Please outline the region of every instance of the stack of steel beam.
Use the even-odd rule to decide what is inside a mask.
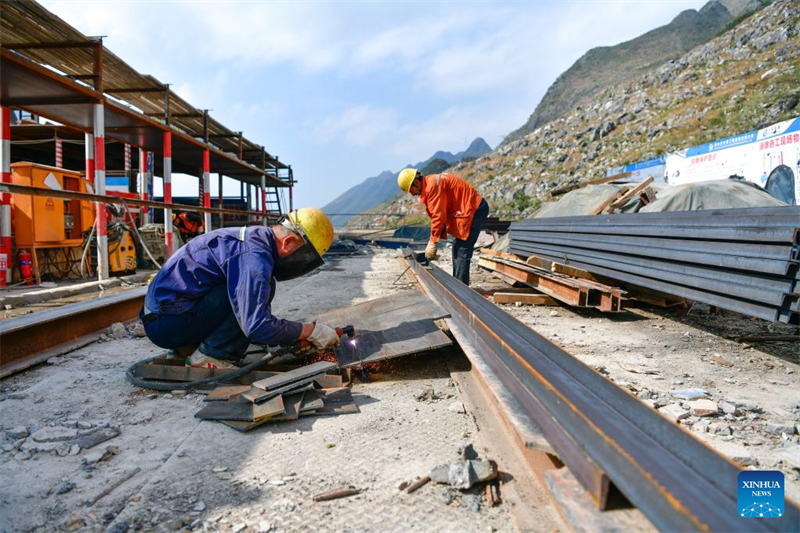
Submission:
[[[452,330],[458,341],[469,345],[496,377],[495,391],[518,409],[519,416],[516,423],[537,428],[600,509],[610,507],[611,483],[661,531],[796,531],[800,519],[797,504],[787,498],[782,517],[768,520],[743,519],[735,512],[737,477],[741,468],[609,380],[499,308],[482,296],[437,267],[425,267],[415,261],[411,250],[403,250],[404,256],[425,293],[451,315]]]
[[[593,273],[629,284],[696,301],[772,321],[797,323],[800,310],[800,275],[798,271],[800,254],[800,207],[783,207],[566,217],[530,219],[512,224],[510,252],[525,256],[534,256],[576,266]]]

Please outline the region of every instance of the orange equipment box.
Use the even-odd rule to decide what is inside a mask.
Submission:
[[[83,232],[94,224],[94,214],[92,202],[33,196],[15,193],[12,197],[13,212],[13,225],[17,249],[42,245],[49,246],[79,246],[83,241]],[[69,190],[79,192],[93,192],[90,183],[78,172],[27,162],[19,162],[11,165],[12,183],[42,188]]]

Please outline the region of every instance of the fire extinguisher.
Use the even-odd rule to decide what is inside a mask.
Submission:
[[[31,254],[26,250],[20,250],[18,253],[17,258],[20,271],[23,278],[28,285],[33,285],[31,259]]]

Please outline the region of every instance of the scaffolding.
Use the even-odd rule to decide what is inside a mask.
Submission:
[[[106,173],[110,162],[131,177],[130,147],[139,148],[144,160],[153,164],[139,164],[142,183],[138,190],[140,200],[149,200],[153,175],[162,175],[164,187],[164,204],[172,206],[172,172],[187,174],[199,178],[200,201],[206,220],[206,231],[211,230],[210,174],[216,171],[221,186],[223,175],[239,181],[255,201],[251,220],[265,223],[281,214],[281,203],[268,202],[267,197],[279,199],[278,188],[291,188],[295,183],[291,167],[237,131],[231,130],[210,116],[209,111],[197,109],[171,90],[169,84],[138,72],[104,46],[102,38],[86,36],[32,0],[0,2],[0,69],[3,73],[0,90],[0,157],[2,182],[10,183],[11,146],[18,133],[22,140],[52,142],[53,162],[84,169],[98,196],[106,196]],[[11,281],[10,193],[1,193],[0,199],[0,270],[0,286]],[[105,231],[105,202],[97,202],[96,227],[98,239],[98,274],[101,280],[108,277],[108,252]],[[11,108],[54,121],[57,125],[11,125]],[[165,207],[165,247],[172,252],[171,208]],[[77,160],[71,141],[79,141],[83,136],[84,162]],[[30,143],[19,147],[26,154],[43,147]]]

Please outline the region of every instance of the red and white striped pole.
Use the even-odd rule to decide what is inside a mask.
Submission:
[[[207,148],[203,153],[203,206],[207,208],[211,208],[210,191],[210,153]],[[204,215],[204,232],[207,233],[211,231],[211,213],[207,212]]]
[[[139,149],[139,171],[141,178],[140,200],[149,201],[149,182],[148,155],[147,151]],[[140,211],[141,215],[140,225],[149,224],[150,220],[149,206],[142,206]]]
[[[11,267],[12,259],[11,236],[11,193],[0,193],[0,286],[5,286],[11,282],[12,271]],[[0,107],[0,182],[11,183],[10,154],[10,107]]]
[[[86,178],[94,188],[95,176],[94,142],[94,135],[87,133],[85,135],[85,162]]]
[[[132,163],[131,146],[128,144],[124,144],[124,169],[126,177],[130,178],[132,171]]]
[[[97,195],[106,195],[104,129],[104,104],[94,104],[94,151],[95,161],[94,180]],[[98,250],[98,262],[97,269],[99,280],[103,281],[109,278],[109,265],[106,208],[105,203],[96,203],[96,227]]]
[[[266,177],[262,173],[261,180],[261,186],[262,208],[262,213],[267,213],[266,202]],[[262,225],[267,226],[267,217],[262,217]]]
[[[63,168],[63,147],[62,140],[57,138],[55,141],[55,166],[59,168]]]
[[[163,149],[164,153],[163,166],[163,201],[168,204],[172,204],[172,184],[171,180],[172,162],[172,143],[171,132],[164,132],[163,137]],[[174,251],[173,236],[172,213],[172,209],[168,208],[164,210],[165,245],[167,257],[171,256]]]

